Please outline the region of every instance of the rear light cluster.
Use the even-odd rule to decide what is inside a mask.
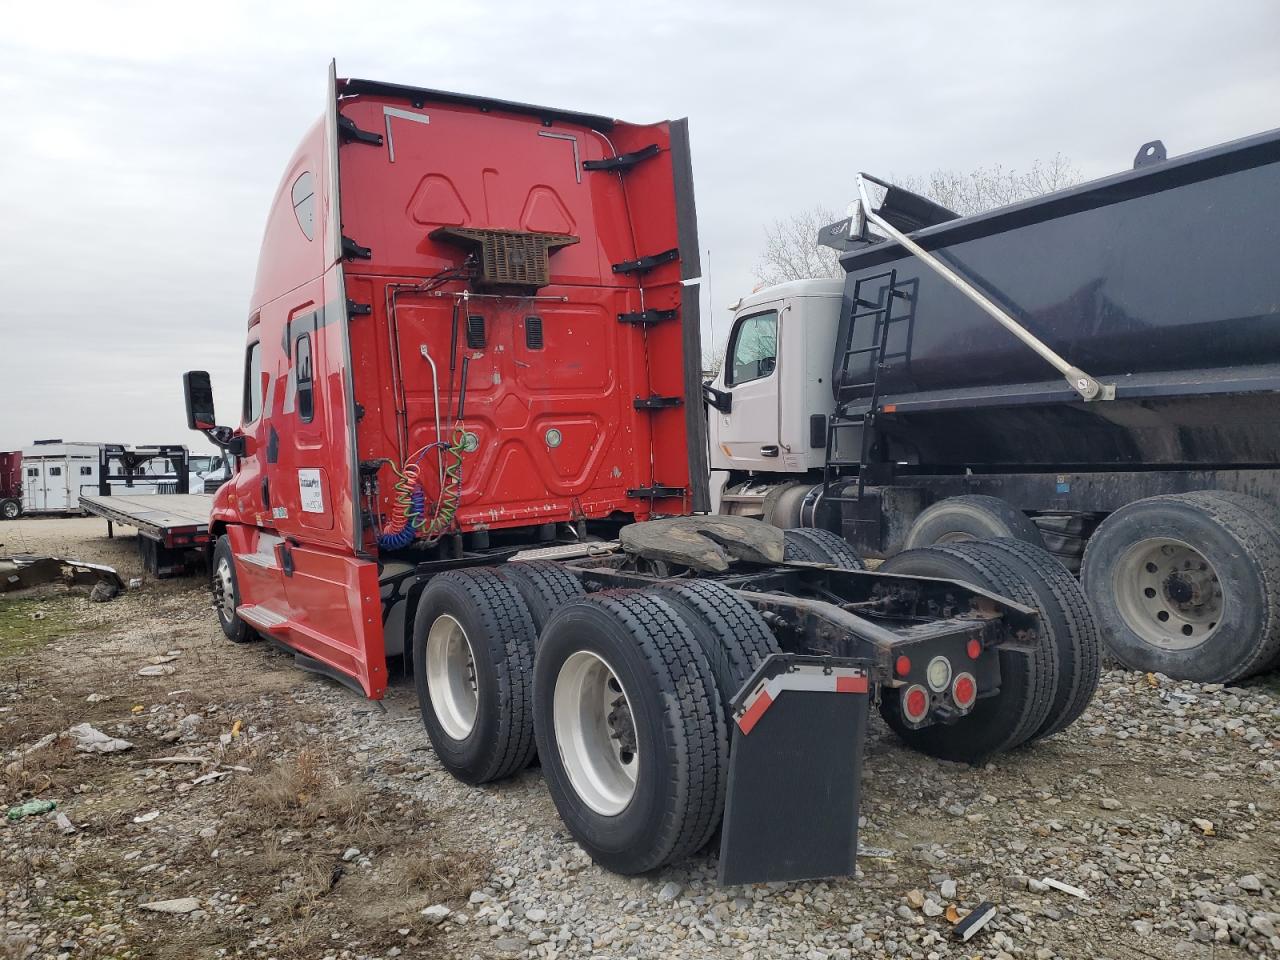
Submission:
[[[905,719],[912,725],[920,724],[928,715],[932,700],[930,690],[934,696],[941,697],[949,693],[951,702],[961,711],[969,711],[977,700],[977,683],[974,674],[966,671],[956,673],[951,662],[946,656],[936,656],[930,660],[925,670],[925,684],[914,683],[901,690],[901,708]],[[899,656],[895,663],[895,673],[903,677],[910,672],[910,660],[904,656]],[[981,655],[981,648],[977,641],[970,641],[967,650],[972,659],[978,659],[973,648],[977,646],[977,654]]]

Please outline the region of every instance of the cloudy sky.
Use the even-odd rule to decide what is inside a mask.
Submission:
[[[194,367],[212,371],[223,420],[235,410],[247,306],[267,204],[296,141],[322,109],[328,60],[336,56],[339,73],[565,107],[640,121],[689,116],[705,269],[710,264],[715,339],[727,333],[727,304],[753,287],[752,270],[768,221],[819,203],[843,209],[857,168],[903,175],[997,164],[1017,168],[1061,152],[1090,178],[1127,168],[1140,143],[1162,137],[1173,155],[1280,125],[1280,5],[1273,0],[1122,2],[752,2],[748,0],[647,0],[638,4],[418,0],[408,4],[9,3],[0,19],[0,95],[4,104],[0,174],[0,451],[40,438],[205,444],[185,429],[179,373]]]

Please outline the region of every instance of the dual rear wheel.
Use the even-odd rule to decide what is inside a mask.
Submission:
[[[532,563],[489,569],[456,570],[433,577],[421,597],[414,631],[413,664],[423,720],[438,757],[452,774],[469,783],[485,783],[517,772],[537,750],[547,787],[567,828],[598,863],[622,874],[641,873],[687,856],[708,843],[723,815],[728,768],[729,700],[777,643],[755,610],[719,584],[700,581],[643,591],[615,591],[584,597],[577,581],[552,564]]]

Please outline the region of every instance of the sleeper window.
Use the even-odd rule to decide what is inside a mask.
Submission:
[[[310,172],[304,172],[293,184],[291,195],[293,208],[300,228],[308,240],[314,239],[314,198],[313,179]]]
[[[733,386],[769,376],[776,366],[777,346],[777,314],[775,310],[747,317],[739,322],[733,334],[729,348],[729,366],[725,384]]]
[[[304,422],[312,422],[314,415],[314,391],[311,348],[311,341],[309,333],[304,333],[296,338],[294,358],[296,385],[296,402],[299,418]]]

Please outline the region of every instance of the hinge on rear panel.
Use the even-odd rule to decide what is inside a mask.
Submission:
[[[339,113],[338,120],[338,132],[343,141],[354,141],[367,144],[381,146],[384,141],[382,135],[362,130],[349,118]]]
[[[631,488],[626,490],[627,497],[641,499],[656,499],[683,498],[687,492],[685,487],[668,486],[659,484],[655,484],[647,487]]]
[[[622,323],[648,325],[675,318],[678,310],[672,309],[668,310],[648,309],[643,311],[617,314],[618,321]]]
[[[582,162],[582,169],[587,170],[608,170],[621,169],[626,170],[644,160],[657,155],[660,151],[659,145],[651,144],[633,152],[599,160],[587,160]]]
[[[634,407],[639,410],[650,409],[660,409],[681,406],[684,398],[677,396],[663,396],[652,394],[648,398],[638,397],[634,399]]]
[[[343,257],[349,260],[356,259],[371,259],[371,248],[360,245],[350,238],[344,235],[342,238],[342,249]]]
[[[370,304],[360,303],[348,298],[346,302],[348,316],[363,316],[372,314],[372,307]]]
[[[630,273],[647,271],[657,266],[680,259],[680,253],[677,247],[664,252],[612,265],[613,273]]]

